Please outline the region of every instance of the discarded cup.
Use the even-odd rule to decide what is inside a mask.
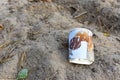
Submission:
[[[94,51],[93,50],[94,46],[93,48],[92,35],[93,35],[91,31],[87,29],[83,28],[77,28],[73,29],[71,32],[70,30],[69,37],[69,62],[71,63],[82,64],[89,65],[93,63],[94,61]]]

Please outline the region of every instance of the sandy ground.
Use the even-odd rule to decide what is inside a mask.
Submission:
[[[2,0],[0,3],[0,23],[4,28],[0,28],[0,80],[15,80],[18,72],[23,68],[28,68],[29,72],[27,80],[120,80],[120,32],[120,5],[120,1],[112,0],[101,0],[96,1],[90,0],[82,1],[84,0],[55,0],[52,2],[43,2],[39,0]],[[88,66],[82,65],[72,64],[68,62],[68,35],[70,30],[74,28],[79,28],[81,27],[88,28],[94,33],[93,40],[95,48],[94,50],[95,54],[95,61],[92,65]],[[110,36],[106,36],[102,33],[106,32],[110,34]],[[85,13],[82,15],[80,14]]]

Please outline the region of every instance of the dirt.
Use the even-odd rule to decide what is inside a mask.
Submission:
[[[15,80],[18,73],[22,68],[27,68],[29,71],[28,76],[26,80],[119,80],[120,78],[120,46],[119,48],[120,42],[120,1],[118,0],[73,0],[48,0],[48,2],[45,0],[2,0],[0,3],[0,51],[1,49],[0,56],[0,80]],[[89,66],[83,65],[72,64],[68,62],[68,57],[69,53],[68,48],[68,35],[70,30],[74,28],[79,28],[82,27],[89,29],[93,32],[93,39],[95,50],[94,48],[95,56],[95,60],[93,64]],[[111,35],[109,36],[105,36],[104,33]]]

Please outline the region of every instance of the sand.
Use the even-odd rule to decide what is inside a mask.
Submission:
[[[27,68],[29,71],[28,76],[26,80],[119,80],[120,78],[120,35],[120,7],[120,1],[112,0],[96,0],[98,1],[90,0],[54,0],[51,2],[44,2],[40,0],[2,0],[0,3],[0,24],[5,28],[0,30],[0,80],[15,80],[18,72],[23,68]],[[82,28],[80,27],[86,28],[92,31],[94,35],[93,37],[95,57],[95,60],[93,64],[89,66],[83,65],[72,64],[68,62],[68,57],[69,53],[68,48],[68,35],[70,30],[74,28]],[[106,36],[105,33],[109,34],[109,36]]]

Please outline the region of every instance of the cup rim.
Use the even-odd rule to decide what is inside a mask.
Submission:
[[[92,31],[86,28],[73,28],[75,29],[71,29],[70,32],[74,31],[75,30],[82,30],[80,29],[87,31],[91,34],[91,37],[93,35]]]

